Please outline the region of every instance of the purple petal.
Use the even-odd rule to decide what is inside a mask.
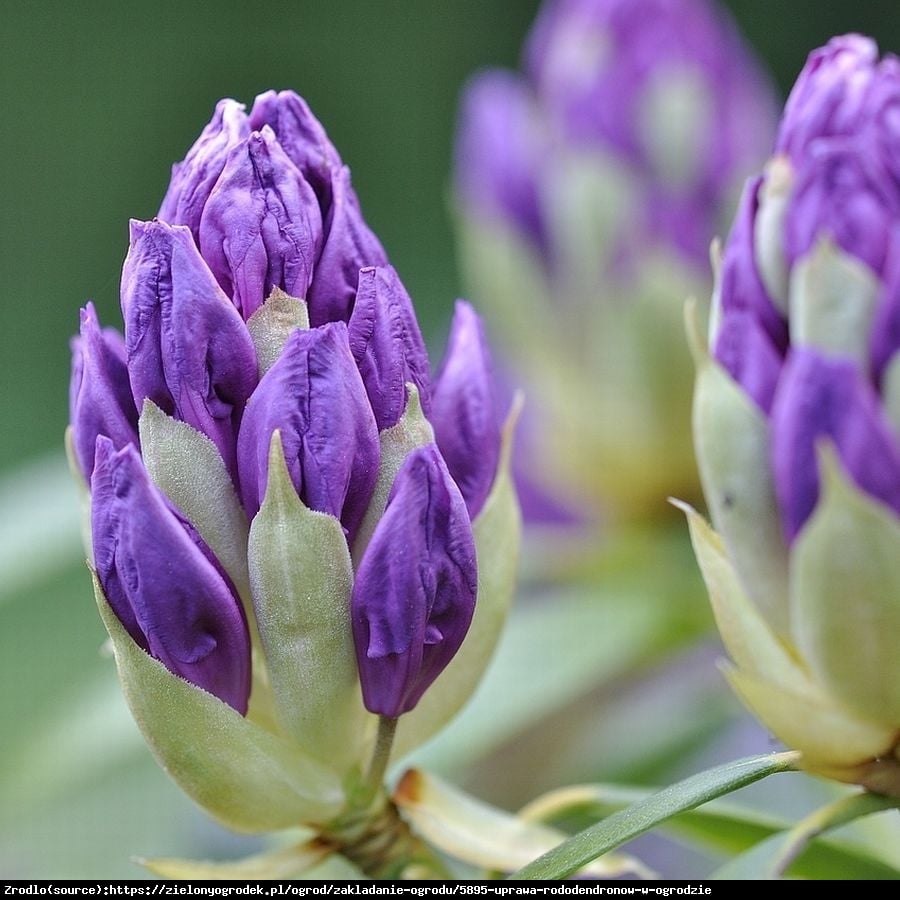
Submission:
[[[871,349],[872,373],[877,384],[881,387],[886,368],[900,348],[900,228],[895,228],[892,234],[884,276],[883,289],[876,308],[872,329],[870,345]]]
[[[732,313],[745,313],[758,322],[768,335],[774,347],[782,353],[786,350],[788,342],[788,324],[777,309],[766,291],[757,268],[754,247],[754,225],[758,207],[758,196],[763,179],[759,177],[748,181],[744,188],[739,206],[726,247],[722,263],[720,298],[723,318],[727,319]]]
[[[203,256],[225,293],[229,295],[245,320],[260,307],[275,286],[293,296],[305,299],[322,243],[322,221],[317,199],[312,189],[278,144],[271,129],[263,128],[233,149],[222,173],[206,204],[200,224],[199,246]]]
[[[125,346],[122,336],[111,329],[101,331],[94,306],[89,302],[81,312],[80,336],[73,340],[72,373],[70,385],[70,421],[73,427],[75,454],[86,479],[90,480],[94,465],[94,453],[98,434],[110,438],[116,450],[130,444],[138,445],[137,423],[138,415],[132,395],[125,362]]]
[[[792,263],[807,253],[820,237],[829,236],[845,251],[861,260],[879,275],[883,272],[891,234],[900,215],[900,188],[871,149],[870,143],[860,137],[856,139],[837,139],[822,144],[809,153],[802,167],[797,171],[786,220],[786,251]]]
[[[346,325],[336,322],[316,329],[294,331],[277,361],[265,375],[247,406],[238,441],[238,458],[242,498],[249,517],[253,517],[261,505],[267,485],[269,447],[273,431],[279,429],[288,470],[300,497],[308,507],[340,518],[351,542],[368,506],[377,477],[380,449],[376,423],[349,347]]]
[[[351,185],[349,168],[344,167],[333,173],[332,192],[332,204],[325,214],[324,230],[325,236],[324,244],[307,298],[311,323],[314,327],[331,321],[348,322],[352,311],[361,267],[387,265],[387,257],[380,243],[364,221],[356,195]]]
[[[488,215],[507,220],[532,240],[543,251],[547,251],[548,241],[538,198],[538,176],[549,149],[547,137],[542,130],[534,97],[527,84],[517,74],[493,69],[476,76],[466,88],[463,96],[456,144],[455,177],[458,191],[468,204]]]
[[[188,229],[156,221],[147,223],[131,221],[131,247],[123,268],[121,298],[126,328],[126,347],[132,391],[138,408],[147,397],[166,412],[179,418],[206,434],[216,443],[229,470],[235,476],[235,439],[244,407],[258,380],[258,369],[254,345],[238,312],[223,293],[198,252]]]
[[[900,513],[900,451],[897,438],[880,409],[876,392],[850,360],[830,359],[809,348],[796,348],[791,351],[784,369],[774,401],[771,420],[773,473],[786,533],[791,540],[795,537],[813,510],[818,498],[819,481],[815,447],[819,438],[826,437],[833,442],[845,470],[861,489]]]
[[[394,426],[403,414],[407,400],[406,384],[412,382],[418,389],[423,410],[427,417],[430,407],[430,369],[427,354],[411,300],[394,269],[389,267],[367,268],[360,270],[356,300],[348,327],[350,347],[366,388],[379,430]]]
[[[384,513],[359,566],[352,593],[351,618],[365,706],[371,711],[393,718],[412,709],[459,649],[470,625],[475,607],[477,579],[474,540],[465,504],[435,445],[412,451],[398,473]]]
[[[795,163],[801,162],[817,138],[849,135],[857,131],[863,113],[866,96],[871,84],[878,58],[876,42],[860,35],[850,34],[832,38],[828,44],[811,52],[787,100],[776,144],[777,151],[787,153]]]
[[[206,127],[183,161],[173,166],[171,182],[158,214],[158,218],[170,224],[187,225],[198,243],[200,222],[204,207],[224,167],[231,149],[249,136],[250,129],[243,105],[233,100],[223,99],[218,103],[212,120]]]
[[[771,407],[782,364],[782,358],[773,345],[769,336],[749,312],[741,309],[724,316],[716,338],[715,358],[744,389],[762,411],[768,414]]]
[[[92,527],[96,570],[109,604],[136,643],[175,674],[213,694],[242,714],[246,712],[250,687],[250,640],[242,608],[231,583],[210,560],[212,554],[194,533],[188,531],[161,492],[152,485],[135,448],[129,445],[117,452],[110,440],[100,437],[97,443],[95,468],[92,481]]]
[[[501,437],[495,401],[491,357],[481,320],[470,305],[463,301],[457,301],[445,358],[433,385],[431,421],[437,443],[453,478],[461,490],[472,520],[478,515],[492,486],[499,459]]]
[[[254,131],[261,131],[265,125],[271,128],[283,150],[313,188],[323,209],[327,209],[332,201],[332,176],[342,168],[342,161],[322,126],[312,113],[304,99],[292,91],[269,91],[256,97],[249,116],[250,126]]]

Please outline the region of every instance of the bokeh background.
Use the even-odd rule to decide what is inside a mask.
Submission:
[[[172,162],[182,158],[222,95],[248,101],[268,87],[290,87],[305,95],[351,169],[366,217],[380,237],[416,303],[436,361],[455,296],[461,292],[447,200],[456,101],[462,82],[482,65],[515,65],[538,0],[342,0],[248,4],[244,2],[139,4],[101,0],[79,3],[0,0],[0,92],[4,122],[0,129],[0,373],[0,877],[140,877],[133,854],[223,856],[248,847],[210,824],[155,767],[122,706],[111,661],[100,652],[104,639],[78,546],[76,502],[62,463],[61,445],[67,410],[68,342],[84,300],[94,299],[103,322],[119,324],[117,288],[129,217],[150,218],[159,206]],[[861,30],[876,37],[884,50],[900,49],[900,8],[874,0],[727,0],[730,10],[785,94],[809,50],[841,31]],[[551,721],[542,733],[547,757],[559,751],[564,723]],[[653,713],[632,689],[634,729]],[[611,740],[597,723],[598,746],[627,745],[628,729]],[[689,685],[717,677],[707,665],[681,682]],[[603,653],[603,641],[587,655]]]

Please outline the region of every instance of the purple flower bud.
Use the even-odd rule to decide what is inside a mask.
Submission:
[[[224,168],[229,153],[237,144],[249,137],[250,129],[243,105],[233,100],[223,99],[218,103],[212,120],[206,127],[183,161],[174,165],[169,187],[158,214],[158,218],[171,224],[183,224],[191,228],[195,241],[199,241],[200,220],[207,200]]]
[[[110,440],[101,436],[97,441],[95,466],[92,481],[92,528],[96,571],[108,602],[135,642],[172,672],[212,694],[242,714],[246,712],[250,687],[250,643],[246,621],[234,588],[196,532],[152,484],[133,445],[117,451]]]
[[[474,539],[465,504],[435,445],[430,445],[411,452],[398,473],[385,510],[358,569],[351,598],[351,619],[365,706],[371,711],[391,718],[410,711],[460,648],[474,614],[477,585]]]
[[[308,507],[340,518],[351,542],[368,506],[376,482],[380,453],[377,426],[350,349],[345,324],[331,323],[314,329],[295,331],[288,340],[281,355],[262,380],[248,403],[239,435],[237,453],[243,502],[249,517],[255,516],[265,495],[268,473],[268,456],[272,433],[279,429],[288,471],[300,497]]]
[[[407,399],[406,384],[411,382],[417,387],[422,408],[427,417],[430,407],[430,369],[426,350],[410,298],[392,267],[371,267],[360,270],[356,300],[348,327],[350,347],[366,388],[379,430],[391,427],[397,423],[405,410]]]
[[[274,286],[281,288],[294,297],[306,298],[322,242],[322,217],[315,193],[278,143],[271,129],[265,127],[232,149],[223,171],[204,207],[199,230],[200,251],[222,288],[246,320],[263,304]]]
[[[188,423],[212,438],[234,478],[236,436],[244,406],[257,383],[258,369],[254,345],[241,317],[219,287],[185,227],[172,227],[160,221],[146,222],[131,221],[131,245],[123,268],[121,298],[124,318],[128,369],[135,403],[140,407],[146,397],[166,412]]]
[[[172,225],[187,225],[217,279],[246,319],[258,308],[274,285],[308,301],[311,325],[350,320],[360,268],[388,264],[381,244],[365,223],[350,181],[350,173],[305,102],[292,91],[268,92],[258,96],[248,117],[242,105],[229,100],[219,102],[214,117],[183,162],[177,165],[158,217]]]
[[[324,210],[331,204],[333,174],[344,167],[340,157],[321,125],[314,116],[304,100],[292,91],[269,91],[256,97],[249,116],[250,127],[255,131],[261,131],[266,125],[274,132],[283,150],[313,188]]]
[[[880,408],[877,394],[863,377],[856,365],[846,359],[830,360],[813,350],[795,347],[783,371],[772,413],[772,463],[776,487],[789,537],[794,538],[815,507],[818,497],[818,475],[816,459],[816,441],[824,436],[831,439],[847,472],[861,488],[891,507],[900,515],[900,448],[897,437]]]
[[[497,469],[501,440],[499,423],[493,390],[492,363],[482,321],[466,301],[457,301],[445,358],[433,385],[431,419],[437,443],[452,475],[464,497],[471,519],[476,518],[488,496]]]
[[[350,172],[303,99],[291,91],[271,92],[258,96],[250,115],[251,126],[256,130],[268,125],[273,131],[286,154],[313,188],[320,204],[323,227],[323,239],[309,291],[303,295],[308,302],[310,321],[314,327],[332,321],[349,321],[355,298],[360,268],[387,265],[387,257],[380,243],[363,219],[358,200],[350,181]]]
[[[72,374],[70,386],[70,421],[73,427],[75,455],[85,477],[89,482],[94,466],[94,452],[98,435],[106,435],[117,449],[138,443],[137,426],[138,414],[132,397],[125,360],[125,346],[122,336],[112,329],[101,330],[93,304],[89,302],[81,312],[80,337],[73,340]]]
[[[358,200],[351,185],[349,168],[344,167],[333,174],[331,206],[323,211],[324,227],[324,244],[307,298],[311,325],[315,326],[331,321],[348,321],[353,307],[360,269],[369,266],[384,266],[388,264],[387,257],[380,243],[363,219]]]
[[[538,175],[549,148],[548,136],[544,132],[535,98],[528,84],[514,73],[494,69],[478,75],[467,86],[462,100],[457,135],[455,169],[458,193],[466,202],[486,215],[509,220],[535,243],[543,253],[547,248],[547,237],[538,195]]]

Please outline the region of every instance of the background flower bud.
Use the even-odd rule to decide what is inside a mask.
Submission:
[[[502,350],[498,359],[527,396],[526,416],[537,423],[517,448],[516,470],[524,490],[551,499],[528,507],[545,524],[656,518],[665,514],[665,495],[697,493],[693,452],[683,428],[690,401],[691,365],[687,347],[674,345],[670,336],[681,328],[681,297],[709,295],[706,273],[709,243],[727,221],[742,178],[765,158],[775,126],[775,105],[767,79],[725,13],[708,0],[546,0],[527,41],[523,74],[489,71],[474,77],[462,99],[458,131],[455,178],[463,261],[475,301],[483,305]]]

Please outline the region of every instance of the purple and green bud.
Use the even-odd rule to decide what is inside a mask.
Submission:
[[[78,468],[90,482],[93,556],[100,609],[114,642],[119,669],[134,714],[158,755],[188,792],[225,821],[252,831],[335,815],[333,788],[363,764],[375,713],[392,717],[411,711],[440,676],[447,707],[403,728],[405,746],[419,744],[458,711],[487,663],[512,589],[510,557],[476,559],[476,528],[486,516],[493,541],[501,532],[514,552],[519,526],[490,385],[490,362],[480,323],[471,308],[460,307],[447,360],[435,386],[411,299],[360,214],[348,171],[304,102],[291,92],[259,96],[249,116],[233,101],[221,101],[212,122],[175,172],[158,220],[134,223],[120,286],[125,338],[101,329],[89,304],[72,351],[71,442]],[[444,671],[463,644],[473,617],[480,567],[485,575],[487,626],[463,670]],[[306,787],[287,773],[317,773]],[[234,792],[245,798],[236,807],[223,800]],[[225,745],[209,743],[208,734],[221,732]],[[172,733],[159,722],[182,722]]]
[[[900,630],[900,394],[897,313],[897,274],[900,269],[900,172],[887,163],[900,154],[900,131],[885,110],[900,108],[896,58],[880,61],[872,41],[850,34],[811,54],[788,101],[776,150],[762,177],[749,182],[721,264],[710,331],[711,359],[700,350],[694,413],[694,434],[704,491],[720,540],[692,513],[694,542],[725,641],[737,667],[728,674],[739,695],[784,742],[802,751],[806,767],[827,775],[900,796],[898,637]]]

